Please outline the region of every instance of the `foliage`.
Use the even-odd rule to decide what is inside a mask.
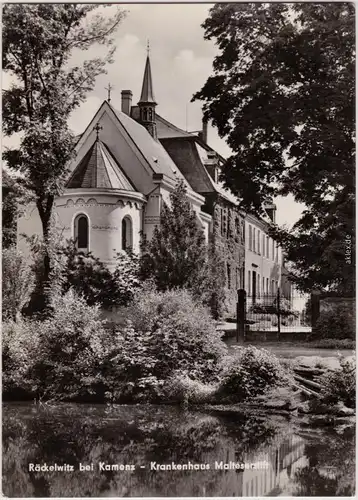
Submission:
[[[190,290],[194,296],[199,298],[210,307],[215,317],[220,316],[223,293],[222,273],[220,271],[222,264],[212,247],[208,248],[205,241],[205,237],[197,216],[186,197],[186,188],[182,180],[170,195],[170,206],[164,203],[161,215],[160,226],[156,226],[152,239],[148,241],[144,238],[142,242],[140,265],[140,275],[143,280],[153,279],[158,290],[163,291],[179,288],[185,288]]]
[[[321,398],[323,403],[336,404],[340,402],[347,406],[349,408],[356,408],[356,364],[355,357],[345,359],[341,356],[340,363],[340,368],[332,371],[330,370],[321,376],[320,382],[323,386],[322,394]]]
[[[14,397],[18,395],[25,397],[34,393],[36,385],[30,374],[31,370],[36,358],[39,345],[39,331],[37,322],[25,322],[21,319],[15,322],[11,319],[3,323],[2,334],[2,371],[3,393],[10,394]]]
[[[160,226],[156,226],[151,241],[144,240],[142,245],[141,272],[143,279],[153,278],[159,291],[163,291],[175,288],[192,288],[196,280],[200,279],[200,270],[205,266],[207,253],[204,234],[198,223],[197,217],[186,197],[186,188],[182,180],[170,195],[170,207],[164,202],[160,220]]]
[[[23,174],[24,186],[33,193],[41,221],[45,244],[47,244],[51,218],[55,197],[60,193],[67,175],[67,166],[74,153],[75,138],[68,128],[67,121],[72,111],[85,101],[86,95],[93,89],[96,77],[104,73],[106,64],[112,62],[113,48],[113,35],[123,16],[121,9],[112,17],[107,18],[102,15],[91,15],[99,6],[94,5],[68,4],[55,5],[49,4],[8,4],[3,7],[3,68],[13,79],[11,87],[3,92],[3,130],[5,135],[10,136],[15,133],[21,133],[20,147],[5,150],[4,157],[9,167]],[[71,66],[70,61],[74,51],[87,51],[97,44],[109,46],[109,51],[104,57],[85,60],[81,65]],[[48,281],[51,268],[50,257],[45,250],[42,283],[43,289]]]
[[[164,396],[169,402],[173,402],[185,404],[191,403],[196,404],[209,403],[213,401],[216,390],[216,384],[206,384],[198,380],[194,380],[187,374],[183,374],[178,371],[167,381],[164,387]]]
[[[321,312],[314,329],[314,333],[312,334],[312,338],[319,338],[326,339],[330,338],[337,339],[350,339],[355,340],[356,336],[352,311],[347,307],[337,307],[336,309]]]
[[[96,385],[100,384],[97,366],[105,354],[102,340],[105,336],[104,323],[100,318],[100,312],[98,306],[88,306],[83,298],[71,290],[64,295],[52,297],[52,312],[50,317],[38,324],[39,334],[39,344],[40,348],[38,358],[33,365],[33,375],[37,382],[37,395],[44,398],[89,400],[96,395]]]
[[[64,258],[60,275],[60,280],[62,284],[62,293],[67,291],[71,288],[84,297],[88,305],[98,304],[106,308],[113,306],[128,305],[133,298],[135,291],[139,287],[138,268],[138,259],[134,253],[117,254],[116,259],[116,267],[112,273],[106,265],[102,263],[100,259],[95,257],[89,252],[85,254],[77,249],[74,242],[69,241],[66,247],[58,252]]]
[[[35,278],[34,273],[31,267],[31,262],[27,259],[13,246],[8,248],[3,248],[2,259],[2,315],[3,319],[9,319],[16,320],[29,301],[35,285]]]
[[[355,80],[355,9],[351,3],[331,4],[307,3],[219,3],[213,7],[203,25],[206,39],[214,41],[219,49],[213,63],[213,73],[193,99],[204,100],[204,114],[217,128],[220,136],[225,138],[233,153],[224,166],[223,179],[228,187],[242,199],[242,205],[246,210],[261,213],[265,204],[275,196],[292,194],[297,202],[305,204],[307,208],[292,229],[272,227],[272,236],[280,242],[291,265],[290,273],[300,288],[308,291],[315,286],[337,290],[353,291],[354,287],[354,189],[354,146],[355,123],[354,118]]]
[[[226,364],[220,377],[221,381],[218,390],[218,395],[226,399],[231,402],[239,402],[265,393],[268,388],[287,383],[287,374],[277,357],[265,349],[259,349],[253,346],[249,346],[241,349],[237,356],[232,356],[226,359]]]
[[[182,376],[190,375],[192,380],[213,381],[218,374],[220,358],[226,353],[226,346],[220,339],[220,335],[216,330],[209,313],[200,303],[195,302],[187,290],[175,290],[160,292],[146,288],[137,293],[134,303],[129,307],[127,318],[131,321],[129,325],[117,332],[118,338],[115,344],[115,349],[111,351],[107,363],[106,381],[113,380],[113,387],[107,390],[115,394],[115,398],[120,397],[126,400],[135,400],[156,401],[162,399],[169,379],[179,370]]]
[[[113,275],[116,282],[117,292],[119,298],[116,305],[128,305],[133,299],[135,294],[141,286],[141,283],[139,277],[139,257],[133,252],[128,250],[128,251],[116,254],[116,264]]]

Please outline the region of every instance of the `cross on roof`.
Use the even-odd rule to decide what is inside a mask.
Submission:
[[[95,131],[96,129],[96,138],[98,141],[99,137],[99,134],[100,130],[103,130],[103,127],[99,125],[99,124],[98,122],[94,128]]]
[[[113,87],[109,82],[108,87],[105,87],[105,91],[106,89],[108,93],[108,97],[107,99],[109,103],[111,100],[111,89],[112,91],[114,87]]]

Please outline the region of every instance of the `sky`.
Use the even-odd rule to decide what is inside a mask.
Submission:
[[[111,95],[111,103],[116,109],[121,109],[121,90],[128,89],[133,92],[133,105],[139,100],[147,51],[147,43],[149,39],[152,72],[155,96],[158,104],[157,113],[184,130],[196,131],[201,129],[202,112],[200,102],[190,102],[194,93],[200,90],[212,72],[212,63],[217,51],[213,42],[204,40],[204,31],[201,25],[206,18],[212,4],[124,4],[120,6],[128,13],[115,34],[116,51],[113,64],[109,65],[107,74],[98,77],[93,91],[88,95],[88,99],[72,115],[68,124],[77,135],[84,130],[107,95],[108,82],[113,88]],[[277,207],[277,223],[291,226],[299,217],[303,208],[290,197],[275,199]],[[209,126],[208,137],[208,144],[226,158],[230,155],[230,150],[225,141],[218,136],[215,129]],[[74,53],[72,63],[77,64],[87,58],[103,55],[103,46],[92,47],[90,53]],[[99,7],[107,17],[113,14],[117,6],[103,7]],[[3,145],[10,145],[16,138],[4,141]],[[3,78],[3,87],[8,85],[6,74]]]

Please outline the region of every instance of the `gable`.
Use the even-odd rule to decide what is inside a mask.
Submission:
[[[147,194],[153,189],[153,174],[160,174],[176,183],[178,178],[183,178],[184,182],[189,186],[175,164],[161,144],[155,140],[144,127],[125,114],[113,108],[105,101],[95,115],[76,145],[77,156],[70,166],[71,173],[76,168],[95,142],[96,136],[95,126],[98,122],[102,128],[99,136],[101,141],[108,147],[115,160],[121,167],[125,175],[138,191]]]

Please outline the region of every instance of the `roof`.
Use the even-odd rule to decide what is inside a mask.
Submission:
[[[155,140],[145,127],[124,113],[115,109],[111,105],[111,108],[120,122],[144,157],[151,167],[154,173],[163,174],[175,181],[178,180],[183,180],[188,188],[190,186],[185,178],[181,173],[177,166],[160,142]]]
[[[157,133],[158,139],[172,138],[177,137],[195,137],[194,135],[181,129],[168,121],[156,113],[156,117]]]
[[[147,56],[144,74],[141,95],[139,103],[155,103],[155,100],[153,86],[151,68],[149,54]]]
[[[107,146],[101,141],[97,139],[83,158],[74,170],[66,186],[68,188],[108,188],[132,191],[136,190],[114,158]]]

